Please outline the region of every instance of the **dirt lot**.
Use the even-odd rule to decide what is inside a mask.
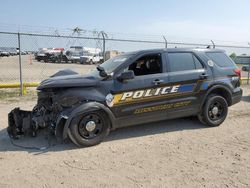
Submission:
[[[125,128],[112,132],[106,140],[98,146],[79,149],[69,142],[61,144],[52,139],[52,146],[47,150],[41,151],[26,149],[22,149],[11,144],[6,132],[7,122],[7,114],[14,106],[20,106],[24,109],[31,109],[35,103],[36,97],[25,97],[17,99],[4,100],[0,101],[0,112],[1,116],[0,133],[0,187],[104,187],[214,187],[250,187],[250,92],[250,87],[244,87],[244,96],[242,102],[230,108],[228,119],[220,127],[212,128],[207,128],[194,119],[187,118]],[[43,134],[36,138],[26,138],[15,143],[20,145],[41,147],[46,145],[48,139]]]

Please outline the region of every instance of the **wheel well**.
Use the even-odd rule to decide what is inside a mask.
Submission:
[[[212,90],[212,92],[211,90],[207,96],[211,94],[216,94],[221,96],[226,99],[226,100],[228,104],[228,106],[231,106],[232,102],[232,100],[231,93],[225,89],[221,88],[216,88]]]
[[[110,118],[111,118],[108,113],[104,110],[102,109],[98,109],[100,110],[96,110],[101,112],[107,117],[103,119],[105,119],[105,122],[106,120],[109,125],[109,128],[112,129],[113,127],[113,126],[112,122]]]

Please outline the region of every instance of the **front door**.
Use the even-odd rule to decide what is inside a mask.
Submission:
[[[114,96],[114,104],[111,109],[117,118],[123,120],[123,125],[133,124],[145,122],[149,122],[148,117],[155,121],[161,116],[156,108],[159,107],[165,103],[164,99],[164,95],[176,92],[176,87],[167,87],[167,85],[169,80],[168,75],[165,71],[166,69],[165,64],[165,60],[160,53],[157,54],[151,54],[143,55],[136,60],[130,63],[128,66],[121,70],[121,72],[131,70],[134,72],[135,76],[133,79],[124,81],[114,80],[114,87],[112,93]]]

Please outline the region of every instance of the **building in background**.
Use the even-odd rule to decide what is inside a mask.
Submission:
[[[105,54],[105,60],[107,60],[114,57],[123,53],[124,52],[120,52],[116,50],[112,50],[110,51],[106,51]]]

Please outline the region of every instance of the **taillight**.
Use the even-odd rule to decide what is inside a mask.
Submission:
[[[240,79],[241,77],[241,69],[237,68],[238,69],[234,69],[234,71],[239,77]]]

